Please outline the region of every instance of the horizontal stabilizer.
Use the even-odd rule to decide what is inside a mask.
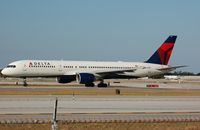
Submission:
[[[164,68],[159,69],[157,70],[165,71],[170,70],[174,70],[178,68],[188,67],[184,65],[182,66],[177,66]]]

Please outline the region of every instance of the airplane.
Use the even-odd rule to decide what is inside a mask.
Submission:
[[[186,67],[184,66],[172,66],[168,65],[168,64],[177,36],[171,34],[166,40],[147,61],[143,62],[125,62],[117,61],[119,62],[97,61],[66,61],[60,60],[62,61],[50,60],[23,60],[17,61],[10,63],[7,67],[2,70],[2,74],[7,77],[14,77],[23,78],[23,86],[27,86],[26,78],[33,77],[56,77],[58,83],[69,83],[73,81],[76,81],[81,84],[85,84],[86,87],[93,87],[95,86],[94,82],[98,81],[97,87],[106,87],[109,85],[103,81],[106,79],[129,79],[134,78],[149,77],[164,74],[174,70],[181,67]]]

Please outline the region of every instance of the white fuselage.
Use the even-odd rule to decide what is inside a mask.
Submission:
[[[120,70],[134,70],[131,72],[125,72],[120,75],[124,75],[136,77],[141,77],[152,76],[162,74],[168,72],[166,71],[160,71],[159,69],[170,67],[166,65],[153,64],[149,63],[131,62],[110,62],[90,61],[69,61],[41,60],[20,60],[22,61],[17,61],[9,64],[6,68],[2,70],[2,74],[6,76],[19,77],[55,77],[63,75],[74,75],[78,73],[85,73],[83,72],[89,73],[106,72],[110,72]]]

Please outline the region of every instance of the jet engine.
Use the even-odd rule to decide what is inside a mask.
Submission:
[[[74,75],[65,75],[57,77],[57,82],[60,83],[69,83],[76,80],[76,76]]]
[[[78,73],[76,76],[76,81],[81,84],[93,83],[93,82],[97,80],[96,76],[94,74],[88,73]]]

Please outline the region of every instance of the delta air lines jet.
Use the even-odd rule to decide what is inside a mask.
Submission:
[[[24,85],[27,86],[26,78],[31,77],[56,77],[58,83],[69,83],[73,81],[76,81],[81,84],[85,84],[86,87],[94,87],[94,82],[99,81],[98,87],[107,87],[107,83],[104,83],[104,79],[117,79],[122,78],[120,79],[129,78],[127,79],[133,78],[146,77],[158,75],[162,74],[167,73],[177,68],[184,67],[182,66],[177,66],[173,67],[168,65],[168,62],[170,58],[177,36],[169,36],[167,39],[157,50],[147,61],[143,62],[111,62],[89,61],[72,61],[40,60],[23,60],[17,61],[10,63],[7,67],[2,70],[2,74],[7,77],[18,77],[24,79]]]

